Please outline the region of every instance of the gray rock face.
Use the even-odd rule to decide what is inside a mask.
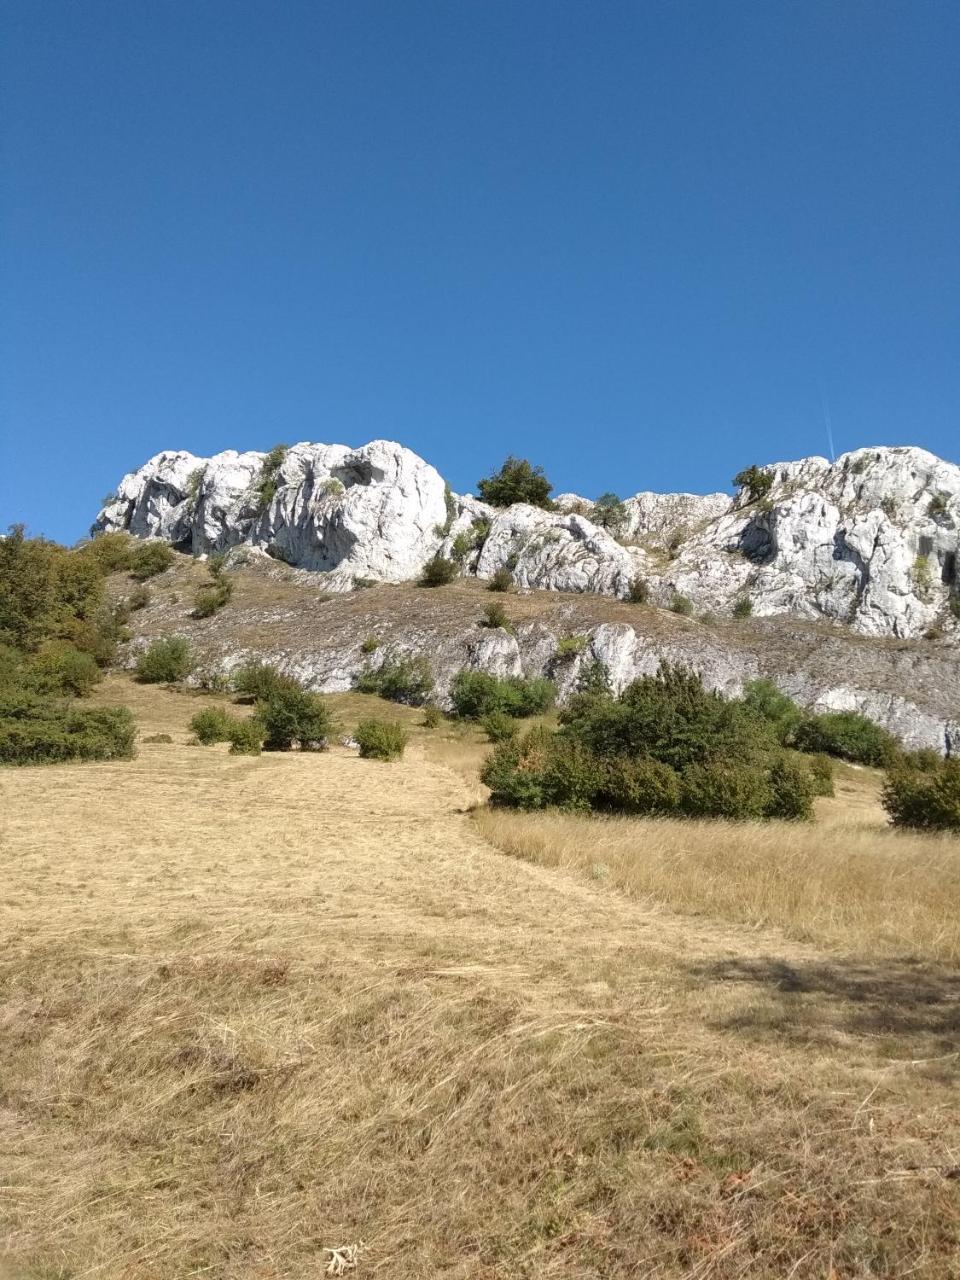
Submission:
[[[347,590],[356,576],[395,582],[415,578],[433,554],[458,555],[464,572],[486,578],[506,566],[521,587],[626,596],[635,577],[646,579],[653,601],[665,605],[684,595],[698,610],[724,614],[746,599],[757,616],[784,614],[843,622],[864,635],[914,638],[935,628],[955,640],[959,632],[958,533],[960,526],[960,468],[917,448],[865,448],[831,462],[817,457],[766,467],[771,487],[763,497],[640,493],[624,501],[625,522],[615,535],[589,519],[593,504],[572,494],[561,495],[553,513],[521,504],[497,511],[471,497],[450,495],[437,471],[405,447],[376,440],[358,450],[338,445],[297,444],[287,452],[264,499],[260,490],[265,454],[225,452],[205,461],[185,452],[161,453],[121,482],[117,498],[100,512],[93,530],[127,529],[138,537],[162,538],[200,555],[242,544],[262,549],[292,565],[324,573],[326,589]]]

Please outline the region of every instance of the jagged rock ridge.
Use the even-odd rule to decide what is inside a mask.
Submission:
[[[163,452],[124,479],[95,522],[94,531],[126,529],[137,536],[163,538],[182,550],[203,554],[244,545],[323,575],[326,589],[347,591],[358,577],[397,582],[415,578],[432,555],[460,553],[464,572],[484,578],[507,566],[521,587],[625,596],[636,578],[647,580],[653,602],[667,605],[684,595],[698,610],[725,613],[747,598],[757,616],[788,613],[845,622],[862,634],[914,638],[935,630],[956,640],[960,511],[960,468],[918,448],[870,448],[843,455],[833,463],[818,457],[767,466],[770,490],[757,502],[742,490],[737,496],[641,493],[625,501],[626,519],[616,536],[590,519],[591,502],[562,494],[553,513],[521,504],[498,511],[471,497],[452,494],[435,468],[395,442],[375,441],[361,448],[303,443],[288,449],[268,485],[264,485],[265,453],[227,451],[205,460],[186,452]]]

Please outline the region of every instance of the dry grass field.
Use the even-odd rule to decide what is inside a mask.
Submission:
[[[384,766],[343,750],[250,759],[187,744],[196,698],[111,678],[96,698],[129,702],[145,735],[170,734],[129,763],[12,770],[0,773],[0,1205],[6,1274],[32,1280],[204,1276],[238,1280],[347,1276],[548,1277],[781,1278],[956,1277],[960,1269],[960,975],[955,968],[959,843],[895,838],[881,828],[865,775],[803,836],[787,828],[683,828],[469,812],[478,797],[476,733],[416,728],[404,761]],[[346,725],[372,700],[335,699]],[[389,708],[415,727],[420,713]]]

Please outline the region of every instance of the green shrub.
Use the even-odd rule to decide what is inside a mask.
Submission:
[[[636,576],[630,582],[626,597],[627,601],[631,603],[641,604],[645,604],[649,601],[650,593],[649,585],[646,579],[640,576]]]
[[[738,599],[734,605],[733,610],[733,617],[740,619],[744,619],[750,617],[753,612],[753,605],[751,600],[748,596],[743,596]]]
[[[393,761],[401,758],[408,740],[408,734],[400,724],[376,719],[365,719],[358,724],[354,736],[358,744],[360,757],[388,761]]]
[[[879,767],[889,764],[896,754],[896,740],[885,730],[867,718],[855,712],[844,711],[806,717],[797,727],[794,736],[794,744],[798,750],[813,753],[822,753],[857,763]]]
[[[941,518],[949,514],[949,494],[943,492],[939,492],[931,498],[928,507],[927,512],[930,517],[936,519]]]
[[[284,675],[271,665],[264,663],[257,658],[234,670],[231,681],[233,690],[240,702],[248,703],[264,701],[277,689],[287,687],[297,687],[297,682]]]
[[[770,799],[764,812],[765,817],[797,821],[810,821],[813,816],[813,796],[817,794],[811,769],[805,766],[804,762],[784,754],[772,764],[769,775]]]
[[[254,497],[256,509],[260,514],[269,506],[275,497],[279,486],[278,478],[280,469],[289,450],[289,446],[285,444],[277,444],[265,456],[260,473],[254,487]]]
[[[835,795],[834,774],[834,768],[831,758],[825,754],[816,754],[809,757],[807,763],[810,772],[814,796],[831,797]]]
[[[500,602],[492,602],[484,609],[484,618],[480,621],[481,626],[493,629],[502,628],[508,630],[512,630],[512,625],[504,607]]]
[[[287,751],[298,745],[303,751],[325,749],[329,738],[334,733],[334,724],[326,703],[320,696],[309,692],[294,683],[276,685],[264,702],[258,703],[256,717],[263,731],[263,749],[270,751]]]
[[[257,717],[250,719],[231,718],[231,723],[227,739],[230,743],[230,754],[239,755],[260,755],[263,746],[264,736],[264,727]]]
[[[492,805],[531,809],[544,808],[546,801],[542,778],[547,748],[553,735],[541,729],[533,729],[521,738],[517,737],[499,744],[485,762],[480,773],[480,779],[491,791],[490,801]]]
[[[507,741],[515,737],[518,731],[517,719],[501,710],[491,710],[482,717],[480,722],[490,741],[496,743]]]
[[[101,573],[107,575],[116,572],[129,570],[135,543],[130,534],[123,532],[97,533],[91,541],[78,548],[78,553],[88,557],[95,561]]]
[[[779,742],[784,745],[789,743],[798,725],[803,718],[803,713],[793,700],[781,692],[770,679],[756,679],[746,683],[742,700],[745,706],[771,726]]]
[[[511,571],[505,567],[498,568],[487,582],[487,589],[492,592],[496,592],[505,593],[511,591],[514,585],[513,575]]]
[[[174,563],[174,552],[166,542],[152,540],[141,543],[135,547],[130,556],[130,576],[141,583],[165,571]]]
[[[435,705],[429,705],[424,708],[422,726],[428,729],[437,729],[443,722],[444,718],[441,709]]]
[[[542,713],[551,707],[556,697],[556,688],[551,681],[540,678],[511,677],[502,679],[485,672],[462,669],[455,678],[451,690],[451,696],[456,714],[461,718],[478,720],[492,712],[499,711],[516,718],[523,718]]]
[[[236,719],[222,708],[218,707],[208,707],[196,713],[190,721],[190,728],[201,744],[208,745],[223,741],[229,741],[233,725],[237,723]]]
[[[570,634],[559,639],[553,658],[560,663],[569,661],[582,654],[587,648],[589,644],[589,637],[583,634]]]
[[[144,652],[137,658],[135,670],[138,679],[146,683],[174,683],[185,678],[191,673],[195,664],[188,642],[183,637],[173,636],[154,640]]]
[[[324,497],[338,497],[345,492],[345,487],[342,481],[335,477],[327,477],[318,487],[319,494]]]
[[[32,765],[75,761],[128,759],[134,757],[136,728],[132,715],[127,708],[79,708],[66,701],[54,700],[24,691],[5,691],[0,694],[0,765]]]
[[[467,559],[473,549],[473,543],[470,534],[466,531],[461,531],[455,537],[451,546],[451,556],[458,565],[462,566]]]
[[[615,535],[620,532],[628,522],[628,514],[627,509],[621,500],[615,493],[607,492],[599,496],[591,509],[590,516],[591,521],[608,530]]]
[[[754,502],[766,497],[772,488],[773,482],[773,475],[756,465],[751,465],[738,473],[733,479],[733,483],[736,488],[746,492],[749,501]]]
[[[686,617],[692,615],[694,607],[692,601],[687,597],[678,593],[674,595],[669,606],[670,610],[676,614]]]
[[[366,637],[361,644],[360,648],[362,654],[367,655],[376,652],[380,645],[380,641],[376,636],[371,634]]]
[[[458,565],[452,560],[437,554],[427,562],[421,573],[418,584],[425,587],[436,587],[447,585],[458,577],[459,571]]]
[[[87,695],[102,678],[101,670],[91,654],[80,651],[67,641],[46,641],[34,660],[33,669],[40,687],[53,694],[81,697]]]
[[[140,610],[147,607],[151,601],[151,594],[149,590],[146,586],[140,585],[134,589],[126,599],[126,603],[128,608],[131,612]]]
[[[918,769],[900,764],[888,773],[882,795],[882,803],[895,826],[920,829],[960,832],[960,759],[942,760],[935,770]]]
[[[681,788],[679,775],[669,766],[650,758],[632,758],[617,757],[607,761],[602,787],[599,793],[602,807],[625,813],[658,816],[674,813],[680,806]]]
[[[548,510],[554,509],[549,497],[552,487],[541,466],[532,466],[529,461],[509,456],[495,475],[478,481],[478,494],[483,501],[495,507],[508,507],[516,503],[524,503]]]
[[[705,763],[689,765],[682,773],[682,806],[687,815],[704,818],[724,818],[732,820],[758,819],[768,814],[773,801],[772,791],[765,772],[745,764],[715,759]]]
[[[213,583],[199,587],[195,592],[194,601],[193,617],[199,619],[212,616],[225,606],[232,597],[233,589],[233,583],[225,578],[220,578]]]
[[[360,673],[355,682],[356,690],[363,693],[376,694],[388,700],[409,705],[422,705],[434,686],[434,677],[428,661],[424,655],[403,657],[386,657],[377,669],[367,669]]]
[[[361,576],[354,576],[352,579],[352,585],[355,590],[369,589],[378,585],[377,579]]]
[[[954,592],[950,597],[948,603],[948,609],[951,615],[955,619],[960,620],[960,593]]]

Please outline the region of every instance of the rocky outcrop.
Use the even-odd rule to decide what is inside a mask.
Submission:
[[[485,578],[506,567],[520,586],[625,597],[637,579],[644,579],[652,600],[667,607],[687,598],[697,611],[723,615],[747,601],[755,616],[788,615],[841,622],[866,635],[912,638],[933,631],[954,639],[959,635],[958,534],[960,527],[960,468],[917,448],[865,448],[831,462],[818,457],[764,467],[766,492],[705,495],[640,493],[626,500],[617,534],[590,519],[594,504],[573,494],[561,495],[552,513],[524,505],[496,511],[474,498],[452,495],[435,469],[407,449],[391,442],[375,441],[358,450],[336,445],[296,444],[270,472],[267,454],[225,452],[205,461],[188,453],[162,453],[122,480],[117,496],[98,515],[94,530],[127,529],[137,536],[162,538],[197,555],[247,544],[295,566],[323,573],[325,589],[347,591],[358,577],[393,582],[413,579],[437,552],[459,558],[463,572]]]

